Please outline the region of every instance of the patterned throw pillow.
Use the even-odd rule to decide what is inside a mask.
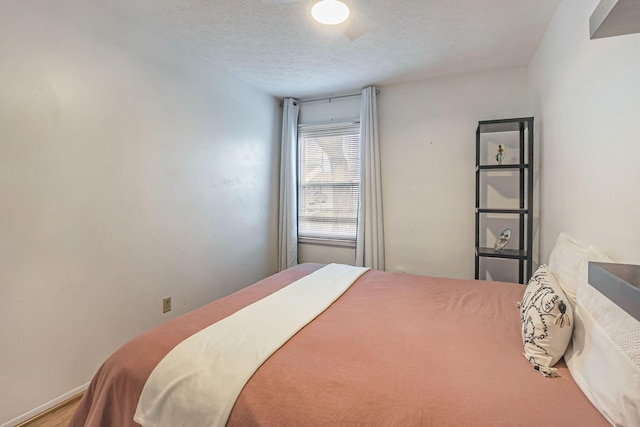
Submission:
[[[571,306],[555,278],[548,270],[546,266],[542,264],[534,274],[526,287],[520,308],[522,327],[522,336],[524,348],[524,355],[534,367],[547,377],[553,377],[558,376],[557,369],[552,368],[562,357],[571,338],[572,333],[573,313]]]

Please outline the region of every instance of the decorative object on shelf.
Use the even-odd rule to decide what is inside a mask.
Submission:
[[[506,149],[504,145],[503,144],[499,144],[498,146],[498,150],[496,156],[496,160],[498,163],[498,165],[502,165],[503,160],[506,152]]]
[[[512,231],[510,228],[506,228],[508,229],[503,230],[496,240],[494,248],[497,250],[500,250],[504,248],[507,244],[509,239],[510,239]]]

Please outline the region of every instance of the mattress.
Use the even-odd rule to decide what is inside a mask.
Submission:
[[[228,426],[326,426],[347,425],[520,426],[569,425],[592,426],[609,425],[576,385],[563,362],[558,363],[560,378],[545,378],[533,369],[523,355],[519,312],[516,303],[522,299],[523,286],[509,283],[438,278],[370,270],[361,277],[325,311],[304,327],[263,363],[243,388],[228,419]],[[274,275],[237,292],[163,324],[131,340],[109,357],[97,371],[69,426],[137,426],[133,418],[142,389],[154,368],[174,347],[195,333],[322,267],[318,264],[303,264]]]

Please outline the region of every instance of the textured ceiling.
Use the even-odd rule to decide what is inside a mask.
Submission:
[[[273,95],[301,97],[334,93],[361,88],[366,85],[394,83],[438,76],[527,65],[561,0],[348,0],[353,13],[366,22],[369,32],[351,42],[338,26],[323,26],[310,18],[311,0],[280,4],[264,4],[259,0],[97,0],[118,13],[152,26],[168,37],[189,45],[207,59],[247,82]]]

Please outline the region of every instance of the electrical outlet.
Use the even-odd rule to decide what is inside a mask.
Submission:
[[[171,311],[171,297],[166,297],[164,298],[163,299],[163,313],[167,313],[167,312]]]

